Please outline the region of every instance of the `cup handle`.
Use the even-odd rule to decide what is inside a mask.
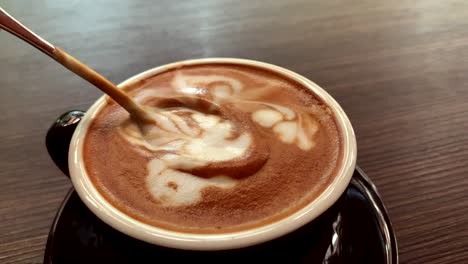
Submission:
[[[49,129],[46,136],[46,147],[50,156],[54,162],[63,173],[68,177],[70,177],[69,173],[68,162],[68,158],[69,146],[74,132],[77,126],[85,114],[85,112],[78,110],[73,110],[65,113],[60,116],[52,125]]]

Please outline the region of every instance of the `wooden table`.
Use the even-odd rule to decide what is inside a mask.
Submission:
[[[401,263],[468,263],[468,2],[431,0],[421,1],[309,1],[305,0],[285,1],[157,1],[94,1],[90,0],[56,1],[2,0],[2,7],[39,34],[77,57],[117,83],[137,73],[157,65],[190,58],[222,56],[256,59],[284,66],[308,77],[329,91],[349,114],[358,138],[358,162],[377,185],[387,206],[398,236]],[[60,203],[71,184],[51,162],[44,145],[45,132],[57,116],[69,109],[87,109],[102,93],[31,47],[4,32],[0,32],[0,259],[0,263],[41,263],[49,227]]]

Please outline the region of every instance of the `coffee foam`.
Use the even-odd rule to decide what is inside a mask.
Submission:
[[[123,126],[123,135],[129,141],[146,147],[149,151],[166,153],[150,162],[149,176],[147,182],[150,192],[166,206],[177,206],[198,203],[201,198],[201,191],[207,187],[231,187],[235,185],[235,180],[228,178],[224,175],[220,175],[207,179],[199,179],[196,175],[187,173],[187,170],[202,168],[210,164],[248,158],[246,154],[254,145],[252,141],[251,129],[235,137],[233,131],[238,130],[231,121],[225,120],[220,116],[204,113],[188,108],[184,108],[183,116],[178,115],[173,109],[164,109],[157,105],[152,109],[147,107],[156,123],[144,131],[134,126]],[[182,96],[200,96],[186,98],[184,107],[190,107],[202,96],[207,97],[214,103],[206,111],[222,108],[224,103],[237,104],[243,104],[248,103],[259,109],[250,114],[252,121],[265,128],[272,128],[278,139],[287,144],[296,144],[301,150],[309,150],[314,146],[313,137],[318,129],[316,122],[303,113],[297,113],[289,108],[279,105],[260,101],[261,93],[257,94],[258,98],[249,97],[249,99],[243,98],[242,93],[244,87],[241,82],[235,79],[220,75],[195,76],[178,73],[172,81],[173,88]],[[143,94],[134,94],[138,102],[142,104],[158,96],[144,90]],[[173,186],[185,186],[178,189]],[[225,184],[220,184],[220,179]],[[240,108],[234,111],[242,111]],[[172,182],[171,186],[166,184]]]
[[[201,191],[205,188],[209,187],[228,188],[232,187],[237,183],[232,178],[224,176],[219,176],[207,179],[201,177],[197,177],[191,174],[172,169],[166,163],[167,159],[178,159],[178,157],[171,157],[165,156],[161,159],[153,159],[148,165],[149,170],[149,175],[146,181],[150,192],[163,204],[167,206],[176,206],[193,204],[201,199]]]
[[[334,119],[328,108],[315,99],[313,95],[299,85],[266,73],[248,68],[224,66],[208,66],[174,70],[149,79],[127,88],[133,97],[150,111],[157,124],[143,129],[121,115],[107,132],[120,135],[138,155],[145,157],[145,173],[138,175],[138,180],[132,179],[131,184],[143,194],[131,193],[122,194],[122,189],[105,176],[97,163],[88,164],[88,169],[97,186],[107,198],[118,207],[136,218],[152,224],[165,226],[176,218],[184,217],[180,226],[176,225],[183,230],[198,228],[207,231],[215,225],[226,229],[273,219],[317,195],[333,176],[339,153],[339,137]],[[228,216],[240,206],[254,207],[256,212],[242,211],[229,220],[223,214]],[[96,118],[94,131],[99,133],[99,124],[107,123]],[[311,180],[306,178],[315,171],[319,172]],[[98,147],[98,140],[85,145]],[[309,164],[304,160],[309,157],[317,159]],[[238,197],[248,197],[243,201],[236,205]],[[255,189],[265,197],[256,198]],[[283,204],[272,209],[271,203]],[[277,177],[288,177],[292,182],[286,181]],[[276,191],[280,200],[272,197]],[[250,215],[241,220],[239,215]],[[203,211],[212,212],[203,217]],[[242,203],[251,201],[249,206]],[[100,138],[94,135],[88,138]]]
[[[163,204],[167,206],[177,206],[197,203],[201,197],[201,191],[206,187],[233,187],[236,181],[223,175],[208,178],[204,178],[187,172],[196,169],[203,168],[211,164],[239,159],[244,156],[252,145],[252,138],[250,133],[243,133],[233,139],[233,124],[214,115],[205,114],[195,111],[185,111],[196,124],[197,128],[191,128],[179,115],[169,112],[162,112],[167,119],[158,119],[158,125],[153,127],[144,134],[135,126],[123,126],[122,135],[130,142],[143,146],[152,152],[162,154],[148,163],[149,174],[147,180],[149,191]],[[156,111],[163,111],[161,108]]]

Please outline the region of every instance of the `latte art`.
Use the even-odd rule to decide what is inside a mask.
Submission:
[[[235,137],[233,131],[233,124],[214,115],[205,114],[195,111],[184,111],[185,118],[190,118],[190,121],[196,124],[196,128],[190,128],[185,121],[173,121],[183,119],[175,113],[169,111],[163,114],[169,117],[167,121],[176,123],[178,131],[167,132],[162,126],[154,126],[149,134],[143,135],[135,125],[123,127],[122,133],[129,142],[138,144],[159,155],[148,163],[148,172],[147,185],[154,197],[164,204],[173,206],[190,204],[198,202],[201,197],[200,191],[208,186],[225,187],[232,187],[236,181],[224,175],[209,175],[201,178],[199,174],[189,173],[195,170],[201,171],[208,166],[243,158],[249,159],[249,149],[253,147],[251,133],[243,133]],[[189,133],[185,133],[178,127],[186,127],[193,130]]]
[[[142,132],[135,124],[129,123],[122,127],[122,134],[130,142],[144,147],[148,150],[159,155],[148,163],[148,172],[147,185],[153,196],[163,204],[169,206],[189,205],[199,202],[201,198],[201,191],[207,187],[229,188],[235,186],[236,180],[224,174],[222,170],[218,170],[219,175],[211,175],[199,178],[199,175],[189,172],[193,170],[203,171],[204,167],[222,162],[243,161],[240,166],[249,166],[253,161],[258,165],[252,173],[254,173],[262,167],[266,160],[259,161],[249,155],[257,147],[254,143],[252,133],[256,133],[255,125],[271,129],[278,139],[287,144],[294,144],[302,150],[310,150],[314,145],[313,138],[319,127],[311,116],[303,112],[296,112],[290,108],[272,103],[262,99],[263,93],[275,88],[265,89],[253,96],[248,92],[246,97],[243,92],[245,88],[242,81],[220,75],[198,76],[179,73],[171,82],[172,88],[175,92],[173,100],[179,101],[179,107],[163,108],[155,103],[151,116],[156,120],[156,125],[150,125],[148,131]],[[242,129],[235,125],[243,120],[234,123],[229,120],[229,113],[221,115],[225,104],[229,104],[231,111],[246,112],[246,118],[250,118],[253,122],[250,127]],[[134,95],[141,104],[155,99],[153,94],[138,94]],[[214,104],[206,104],[204,113],[197,110],[192,107],[199,105],[196,101],[203,99]],[[225,173],[232,169],[243,174],[242,168],[227,166]],[[264,147],[261,158],[269,158],[269,149]],[[250,109],[258,109],[248,115]],[[211,114],[216,110],[217,114]]]
[[[339,135],[333,116],[327,106],[320,103],[311,92],[292,81],[278,75],[252,68],[222,65],[186,67],[162,73],[126,88],[131,95],[150,112],[155,122],[144,127],[139,127],[129,119],[128,115],[111,102],[99,113],[86,138],[84,154],[94,158],[86,161],[88,171],[96,186],[106,198],[123,211],[142,221],[155,225],[190,232],[195,230],[213,233],[213,229],[227,231],[259,224],[286,215],[318,195],[334,176],[340,151]]]

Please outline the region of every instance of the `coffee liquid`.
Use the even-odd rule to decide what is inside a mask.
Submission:
[[[192,66],[183,66],[160,73],[125,87],[125,91],[148,110],[155,122],[145,129],[133,122],[128,113],[111,100],[101,109],[92,123],[85,138],[83,156],[86,169],[91,180],[100,193],[114,206],[129,216],[151,225],[180,232],[201,233],[222,233],[243,230],[277,221],[295,212],[320,195],[336,176],[342,155],[342,141],[340,131],[331,110],[308,89],[299,83],[275,72],[254,67],[226,64],[205,64]]]

